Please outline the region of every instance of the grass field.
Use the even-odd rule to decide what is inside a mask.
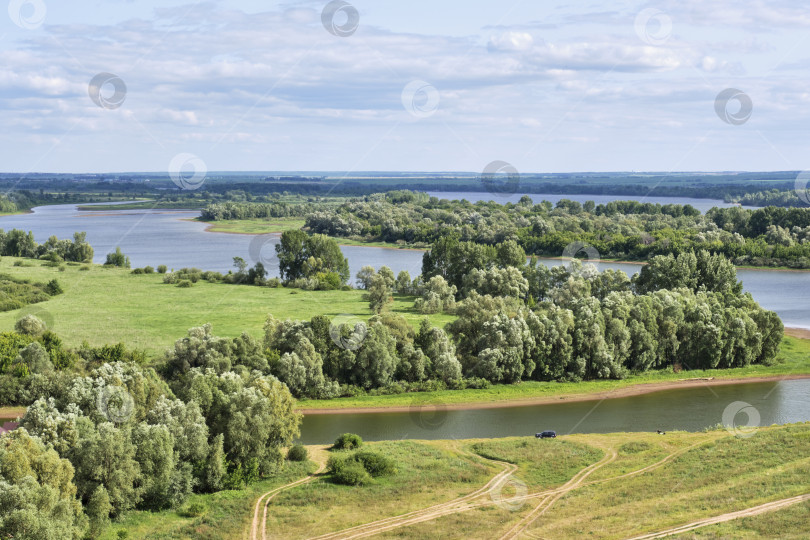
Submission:
[[[373,315],[362,291],[306,291],[290,289],[277,289],[199,282],[189,289],[163,284],[160,274],[134,275],[127,270],[92,265],[89,271],[81,271],[79,266],[67,266],[64,272],[40,265],[28,268],[13,267],[15,258],[5,257],[0,260],[0,272],[44,282],[56,278],[66,292],[46,302],[0,314],[0,331],[11,330],[22,314],[39,314],[69,346],[78,346],[85,340],[92,345],[122,342],[132,348],[142,349],[155,356],[168,349],[192,327],[212,322],[216,336],[235,337],[246,331],[257,338],[263,335],[263,325],[269,313],[280,319],[309,319],[316,315],[336,316],[346,314],[366,320]],[[424,316],[412,310],[414,298],[396,298],[392,311],[403,314],[416,328]],[[430,318],[435,325],[444,325],[452,319],[446,315],[435,315]]]
[[[550,440],[527,438],[451,441],[391,441],[366,444],[366,448],[397,460],[397,474],[375,479],[369,486],[351,487],[334,484],[326,473],[311,482],[279,493],[268,506],[267,538],[342,538],[357,535],[385,538],[498,538],[621,539],[651,533],[810,492],[810,424],[760,428],[751,438],[736,438],[723,429],[701,433],[671,432],[663,436],[652,433],[572,435]],[[194,497],[210,510],[202,517],[188,518],[171,511],[157,513],[133,512],[112,526],[105,538],[113,538],[116,530],[129,529],[131,538],[213,538],[246,538],[253,503],[260,493],[307,473],[297,464],[284,472],[283,477],[244,491]],[[806,538],[810,530],[807,520],[810,504],[798,505],[697,530],[677,538]]]

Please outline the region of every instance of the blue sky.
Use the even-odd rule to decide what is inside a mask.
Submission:
[[[166,171],[177,154],[195,154],[212,170],[333,170],[480,171],[494,159],[509,162],[522,172],[736,170],[802,170],[810,167],[810,7],[786,0],[691,0],[648,2],[427,1],[355,0],[343,10],[356,10],[360,22],[351,36],[333,36],[321,21],[326,2],[190,1],[112,0],[98,1],[10,0],[8,14],[0,13],[0,159],[0,172],[46,172]],[[119,107],[108,105],[113,86],[104,84],[95,103],[88,94],[89,82],[100,73],[115,74],[127,87]],[[741,90],[754,108],[737,112],[741,102],[732,100],[724,110],[738,122],[725,122],[715,110],[716,96],[729,87]]]

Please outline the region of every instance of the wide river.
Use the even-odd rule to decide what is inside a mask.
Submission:
[[[725,407],[736,401],[749,403],[760,416],[759,425],[810,420],[810,381],[802,380],[671,390],[652,394],[599,401],[462,411],[446,410],[441,406],[414,409],[409,413],[389,413],[306,416],[302,429],[302,441],[309,443],[329,442],[342,432],[356,432],[368,439],[489,437],[532,434],[545,429],[553,429],[559,433],[668,430],[677,429],[698,430],[721,423]],[[74,205],[38,207],[30,214],[0,217],[0,228],[7,230],[14,228],[33,231],[38,242],[43,242],[51,235],[69,239],[75,231],[86,231],[88,240],[95,249],[95,262],[103,263],[106,254],[119,246],[130,258],[134,267],[165,264],[171,268],[193,267],[224,272],[231,268],[233,257],[239,256],[251,263],[261,259],[274,275],[278,271],[272,259],[277,238],[205,232],[206,224],[193,221],[198,212],[155,210],[100,212],[81,212]],[[810,272],[739,270],[738,275],[745,287],[763,307],[776,311],[788,327],[810,328]],[[413,277],[421,272],[422,253],[418,251],[347,246],[342,248],[349,261],[353,277],[363,265],[388,266],[396,272],[407,269]],[[639,271],[640,265],[600,263],[599,269],[621,269],[631,274]],[[707,201],[671,199],[672,203],[703,203]],[[544,265],[558,265],[561,261],[543,260]],[[744,423],[747,417],[743,412],[736,417]],[[474,199],[476,194],[452,194]],[[596,199],[590,195],[571,199]],[[532,195],[535,201],[548,197]]]
[[[304,444],[330,443],[341,433],[356,433],[368,440],[485,438],[528,435],[551,429],[561,435],[573,433],[595,433],[686,430],[697,431],[720,424],[737,427],[741,433],[759,426],[810,421],[810,380],[787,380],[775,382],[738,384],[723,386],[705,386],[668,390],[636,396],[601,400],[489,409],[448,410],[439,402],[423,406],[413,406],[409,412],[391,413],[339,414],[306,415],[302,425],[302,440]],[[737,402],[746,404],[734,407]]]

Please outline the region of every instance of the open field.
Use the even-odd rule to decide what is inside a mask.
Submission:
[[[163,284],[163,276],[158,274],[134,275],[127,270],[92,265],[89,271],[80,271],[80,266],[67,266],[63,273],[34,261],[35,266],[28,268],[13,267],[16,258],[4,257],[0,262],[0,272],[43,282],[57,278],[65,293],[46,302],[0,314],[0,331],[10,330],[21,314],[39,314],[69,346],[77,347],[85,340],[92,345],[122,342],[129,347],[142,349],[155,356],[168,349],[192,327],[212,322],[215,334],[233,338],[245,331],[256,337],[263,335],[263,325],[269,313],[280,319],[309,319],[316,315],[336,316],[347,314],[366,320],[373,315],[362,291],[308,291],[199,282],[189,289]],[[393,311],[402,314],[416,327],[424,316],[412,310],[414,299],[405,297],[395,299]],[[435,325],[444,325],[452,319],[446,315],[435,315],[430,318]]]
[[[46,302],[0,314],[0,331],[10,330],[21,314],[34,313],[47,321],[69,346],[77,347],[84,341],[94,345],[122,342],[132,348],[142,349],[153,356],[159,356],[190,328],[211,322],[217,335],[236,338],[243,330],[259,338],[268,313],[280,319],[308,319],[317,314],[332,316],[347,314],[366,320],[373,315],[361,291],[304,291],[199,282],[189,289],[163,284],[161,274],[133,275],[127,270],[91,266],[89,271],[81,271],[79,266],[67,266],[64,272],[35,263],[34,267],[14,267],[15,258],[5,256],[0,262],[0,272],[44,282],[57,278],[66,292]],[[810,341],[786,336],[777,365],[723,370],[674,372],[648,372],[619,381],[588,381],[580,383],[526,382],[516,385],[495,385],[485,390],[457,390],[418,394],[425,400],[440,400],[447,405],[517,401],[534,402],[606,393],[616,396],[634,386],[647,383],[666,383],[693,378],[736,379],[810,374]],[[412,407],[414,394],[401,394],[300,402],[303,409],[335,409]],[[402,314],[415,328],[423,316],[413,310],[413,297],[397,297],[392,311]],[[434,315],[429,317],[434,325],[442,326],[454,318],[448,315]]]
[[[753,538],[760,533],[767,537],[804,538],[809,532],[807,519],[810,504],[790,499],[810,493],[810,423],[788,426],[761,428],[750,438],[734,437],[724,430],[700,433],[572,435],[550,440],[527,438],[451,441],[391,441],[366,444],[366,448],[397,460],[397,474],[378,478],[362,488],[337,485],[325,473],[276,493],[267,505],[265,538],[500,538],[621,539],[649,535],[728,514],[746,515],[750,509],[767,505],[763,513],[697,529],[678,538]],[[310,462],[306,470],[300,465],[289,467],[281,477],[244,491],[194,497],[210,509],[203,517],[189,518],[170,511],[157,513],[133,512],[110,528],[107,538],[123,527],[130,530],[130,537],[171,538],[209,538],[214,530],[223,538],[249,538],[251,517],[259,495],[307,476],[317,466]]]

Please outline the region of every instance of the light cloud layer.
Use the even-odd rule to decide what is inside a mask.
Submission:
[[[808,84],[810,9],[785,1],[613,3],[604,2],[541,6],[526,2],[515,7],[498,2],[410,2],[408,11],[392,2],[355,2],[361,23],[350,37],[332,36],[321,23],[322,2],[291,2],[269,7],[261,2],[108,2],[102,7],[80,0],[69,10],[46,0],[47,15],[39,28],[22,29],[9,18],[0,28],[0,107],[5,128],[0,135],[4,171],[164,171],[174,155],[185,151],[201,156],[210,170],[476,170],[496,159],[512,162],[520,171],[643,170],[763,170],[808,168]],[[713,110],[717,93],[729,87],[742,89],[755,103],[751,119],[741,127],[725,124]],[[116,74],[127,84],[126,101],[118,108],[100,108],[88,96],[88,82],[100,71]],[[429,82],[440,96],[428,114],[410,114],[403,105],[402,90],[414,80]],[[655,13],[650,26],[639,27],[639,13]]]

